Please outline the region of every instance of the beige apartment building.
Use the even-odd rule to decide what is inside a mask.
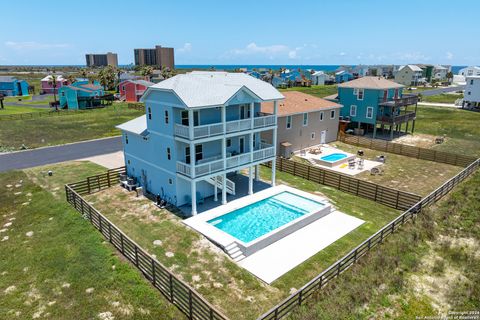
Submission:
[[[174,48],[170,48],[164,47],[158,45],[154,48],[138,49],[134,49],[134,55],[135,65],[139,66],[144,65],[167,67],[173,69],[175,65],[174,58]]]
[[[108,52],[105,54],[86,54],[86,66],[89,67],[100,67],[110,65],[116,67],[118,67],[118,58],[116,53]]]

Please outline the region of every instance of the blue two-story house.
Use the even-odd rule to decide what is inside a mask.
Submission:
[[[104,90],[97,80],[93,82],[95,83],[90,83],[87,79],[82,81],[77,81],[72,84],[67,86],[63,86],[58,89],[60,107],[73,110],[80,110],[97,107],[101,105],[102,101],[101,99],[104,95]]]
[[[394,136],[394,132],[401,133],[403,124],[405,124],[405,133],[409,132],[409,123],[411,122],[411,131],[413,134],[415,123],[418,98],[416,95],[407,95],[403,94],[403,85],[397,83],[386,79],[382,77],[377,77],[367,76],[343,83],[338,85],[338,95],[337,100],[342,105],[341,114],[343,120],[350,121],[350,127],[362,129],[363,132],[373,132],[373,137],[377,137],[377,128],[379,125],[384,135],[386,127],[391,140]],[[414,105],[414,110],[408,110],[408,107]]]
[[[19,80],[14,77],[10,76],[0,76],[0,94],[2,94],[6,96],[28,96],[29,94],[29,90],[28,92],[29,87],[28,83],[24,80]]]
[[[149,87],[141,99],[146,105],[146,115],[117,126],[122,131],[125,161],[128,176],[135,178],[136,182],[149,193],[168,200],[176,206],[191,205],[191,215],[197,214],[197,205],[200,200],[212,196],[216,202],[221,192],[221,204],[227,203],[227,194],[235,194],[235,184],[231,176],[242,170],[248,170],[248,194],[253,193],[253,178],[258,179],[260,163],[272,161],[272,184],[275,184],[275,170],[277,111],[277,101],[284,98],[272,85],[243,73],[211,72],[192,72],[175,76]],[[273,101],[275,106],[272,114],[261,113],[261,102]],[[275,141],[266,141],[267,131],[269,136]]]
[[[342,70],[335,73],[335,82],[338,83],[342,83],[347,82],[353,79],[354,78],[353,74],[345,70]]]

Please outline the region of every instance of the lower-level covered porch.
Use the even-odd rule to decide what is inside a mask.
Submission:
[[[263,190],[275,185],[275,174],[272,174],[272,181],[262,181],[260,178],[260,168],[261,164],[258,164],[227,173],[226,174],[225,189],[222,188],[223,184],[223,180],[222,175],[208,178],[200,182],[202,182],[208,179],[214,194],[205,196],[197,189],[197,182],[193,181],[189,181],[191,189],[188,203],[178,207],[185,216],[192,216],[204,212],[221,205]],[[215,177],[217,178],[217,183],[215,183]]]

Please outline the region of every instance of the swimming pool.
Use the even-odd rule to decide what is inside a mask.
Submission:
[[[325,204],[285,191],[236,210],[206,222],[238,239],[243,242],[248,243],[309,213],[313,211],[317,211],[321,208],[325,206]]]
[[[332,162],[333,162],[347,158],[347,154],[341,153],[333,153],[326,156],[321,157],[320,159],[325,161]]]

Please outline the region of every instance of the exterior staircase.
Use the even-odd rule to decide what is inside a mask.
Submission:
[[[232,244],[227,245],[224,249],[227,254],[236,262],[239,262],[245,258],[247,257],[243,254],[243,253],[238,246],[239,245],[235,242],[230,243]]]
[[[215,181],[215,177],[211,177],[206,180],[210,184],[215,186],[216,183],[218,189],[222,190],[223,184],[223,176],[220,176],[220,175],[216,177],[216,179]],[[228,194],[235,195],[235,183],[227,178],[226,181],[226,191]]]

